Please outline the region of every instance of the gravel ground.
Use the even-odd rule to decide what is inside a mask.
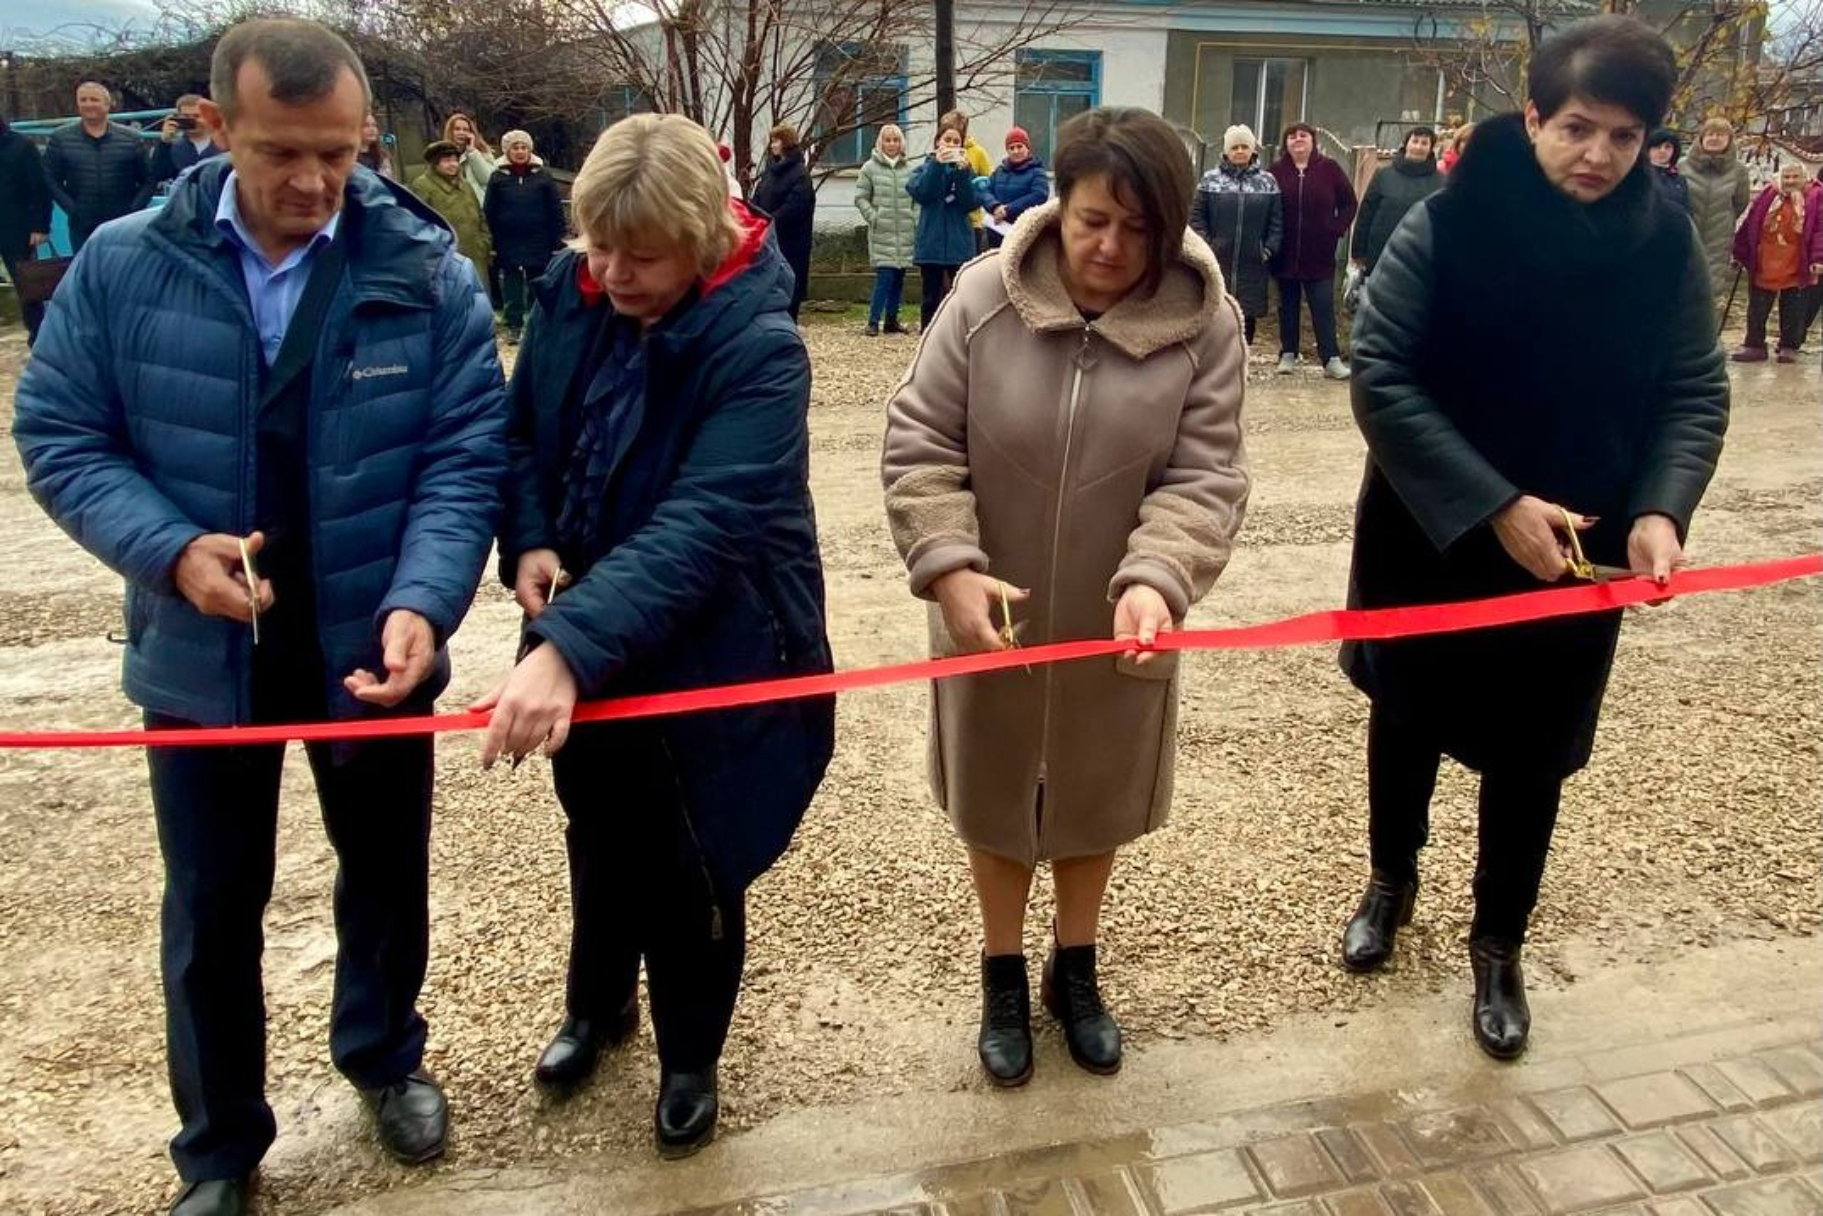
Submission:
[[[1187,666],[1176,812],[1171,825],[1130,850],[1115,873],[1105,941],[1104,984],[1137,1052],[1163,1040],[1247,1035],[1296,1012],[1366,1010],[1395,989],[1461,989],[1473,849],[1472,782],[1450,770],[1440,785],[1421,912],[1389,973],[1363,981],[1335,965],[1336,937],[1364,874],[1363,707],[1326,648],[1198,656]],[[1813,936],[1820,925],[1817,641],[1823,590],[1815,581],[1634,613],[1625,629],[1594,765],[1570,785],[1528,965],[1536,986],[1571,984],[1570,942],[1613,961],[1643,961],[1713,942]],[[753,892],[751,969],[722,1074],[728,1133],[803,1107],[981,1085],[973,1061],[976,917],[958,850],[923,788],[924,690],[902,686],[843,698],[836,760],[792,852]],[[165,1093],[156,964],[159,869],[139,756],[129,753],[0,753],[0,1212],[46,1214],[161,1211],[173,1185],[163,1141],[175,1129]],[[510,774],[478,772],[471,740],[442,743],[433,866],[434,953],[423,1005],[433,1027],[429,1064],[447,1083],[456,1113],[449,1163],[469,1168],[550,1160],[585,1148],[644,1160],[656,1070],[648,1028],[581,1096],[553,1104],[530,1087],[530,1061],[558,1018],[568,913],[558,812],[541,761]],[[328,914],[333,865],[296,756],[288,772],[277,892],[267,921],[271,1092],[282,1130],[264,1171],[263,1212],[301,1214],[421,1176],[387,1163],[366,1136],[358,1103],[326,1061],[326,1007],[334,953]],[[1247,410],[1257,493],[1234,563],[1193,624],[1253,622],[1340,603],[1360,451],[1341,388],[1313,375],[1271,376],[1261,355]],[[814,472],[838,662],[849,668],[918,655],[924,631],[883,526],[876,472],[883,404],[913,347],[815,325]],[[36,512],[8,442],[0,453],[0,561],[15,572],[0,591],[0,727],[130,726],[106,632],[118,623],[117,584]],[[1736,425],[1692,553],[1701,562],[1752,560],[1823,549],[1818,368],[1737,368]],[[510,656],[516,615],[504,590],[489,584],[455,645],[458,677],[446,708],[491,685]],[[0,419],[5,423],[24,345],[14,330],[0,337]],[[1028,943],[1042,949],[1048,895],[1042,878]]]

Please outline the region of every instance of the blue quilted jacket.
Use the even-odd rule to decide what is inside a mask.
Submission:
[[[33,495],[66,532],[126,579],[127,646],[123,682],[127,696],[148,710],[207,725],[249,722],[252,638],[246,624],[199,614],[175,590],[172,570],[185,545],[202,533],[248,533],[255,514],[255,416],[263,359],[234,248],[212,223],[229,166],[221,157],[192,171],[161,210],[136,213],[99,229],[61,283],[15,397],[15,435]],[[349,258],[318,338],[307,426],[316,609],[331,716],[352,717],[375,712],[343,691],[341,678],[357,667],[379,670],[381,625],[398,608],[421,613],[446,643],[471,603],[497,522],[507,408],[487,300],[438,219],[403,190],[359,169],[346,185],[344,219]],[[424,704],[448,683],[447,655],[440,649],[435,670],[411,701]]]

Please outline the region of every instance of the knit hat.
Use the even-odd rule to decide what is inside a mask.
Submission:
[[[1682,155],[1682,145],[1681,140],[1675,132],[1667,128],[1659,128],[1652,131],[1648,137],[1646,147],[1650,149],[1668,143],[1672,146],[1671,165],[1675,167]]]
[[[529,133],[520,129],[515,129],[507,132],[501,137],[500,146],[503,151],[518,143],[524,143],[529,149],[536,148],[533,139]]]
[[[717,146],[717,150],[720,161],[725,164],[731,162],[733,153],[731,148],[725,143],[718,142]]]
[[[423,157],[425,164],[433,166],[444,157],[461,157],[461,151],[455,143],[439,139],[430,143],[424,148]]]
[[[1244,124],[1236,124],[1225,130],[1222,147],[1225,152],[1243,143],[1257,150],[1259,142],[1251,128]]]
[[[1005,139],[1005,146],[1009,149],[1016,143],[1025,145],[1029,150],[1031,146],[1031,141],[1027,132],[1024,128],[1016,126],[1009,130]]]

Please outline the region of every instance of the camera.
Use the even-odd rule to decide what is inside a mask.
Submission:
[[[195,116],[178,115],[174,117],[174,126],[181,131],[188,131],[196,129],[198,125],[198,120]]]

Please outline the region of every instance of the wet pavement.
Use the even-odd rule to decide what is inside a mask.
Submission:
[[[1177,1216],[1208,1212],[1257,1212],[1285,1216],[1542,1216],[1584,1212],[1636,1216],[1816,1216],[1823,1211],[1823,946],[1802,942],[1744,942],[1669,958],[1662,965],[1596,970],[1568,988],[1534,992],[1534,1049],[1514,1066],[1487,1061],[1469,1043],[1466,993],[1399,994],[1342,1022],[1311,1019],[1226,1043],[1166,1044],[1132,1053],[1121,1077],[1095,1080],[1072,1069],[1055,1035],[1041,1035],[1039,1076],[1026,1091],[962,1090],[791,1116],[717,1144],[687,1163],[574,1160],[550,1168],[449,1174],[337,1210],[341,1216],[603,1213],[705,1216]]]

